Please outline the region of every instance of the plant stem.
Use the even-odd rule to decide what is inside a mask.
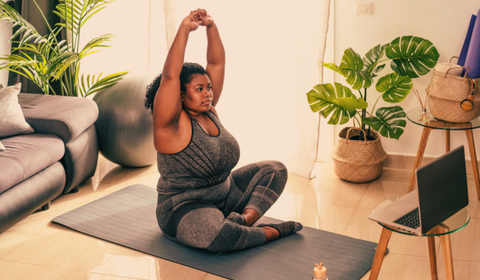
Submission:
[[[365,127],[365,122],[364,124],[363,119],[367,118],[366,117],[366,109],[362,109],[362,122],[361,126],[364,131]],[[365,88],[364,91],[364,100],[367,101],[367,88]]]

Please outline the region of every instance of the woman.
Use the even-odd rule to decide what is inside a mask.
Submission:
[[[262,224],[255,227],[251,227],[271,206],[278,198],[284,188],[287,178],[287,171],[282,163],[270,161],[251,164],[231,172],[239,159],[239,147],[234,137],[222,126],[215,107],[220,97],[224,83],[225,53],[216,24],[210,15],[204,10],[199,9],[190,13],[182,22],[167,56],[162,74],[154,80],[147,90],[146,107],[152,109],[154,128],[154,144],[157,151],[158,168],[161,175],[157,188],[158,192],[157,219],[161,230],[171,239],[184,245],[219,252],[243,249],[259,245],[299,231],[302,227],[301,223],[287,222],[276,224]],[[184,56],[190,32],[197,30],[199,26],[205,26],[208,43],[207,48],[207,64],[206,69],[195,63],[184,63]]]

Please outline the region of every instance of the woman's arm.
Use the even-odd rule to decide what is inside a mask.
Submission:
[[[163,129],[167,128],[173,129],[177,128],[178,120],[182,110],[180,83],[180,74],[183,66],[186,46],[187,44],[189,33],[197,29],[201,22],[194,12],[193,12],[183,20],[178,30],[167,56],[162,73],[162,77],[160,85],[154,100],[153,122],[156,129],[165,132]]]
[[[204,12],[201,25],[206,26],[206,30],[208,43],[207,48],[207,63],[206,70],[209,74],[212,84],[213,98],[212,105],[216,106],[222,92],[223,88],[225,72],[225,52],[223,44],[221,40],[219,32],[217,27],[212,17],[203,10]]]

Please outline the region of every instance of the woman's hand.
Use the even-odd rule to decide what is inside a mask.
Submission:
[[[212,25],[214,21],[212,17],[209,15],[205,9],[198,9],[196,10],[191,12],[191,14],[198,21],[200,25],[208,27],[208,26]]]
[[[197,9],[196,11],[191,11],[189,16],[188,14],[188,16],[184,18],[181,25],[185,26],[189,31],[195,31],[202,23],[202,19],[200,15],[199,17],[199,13]]]

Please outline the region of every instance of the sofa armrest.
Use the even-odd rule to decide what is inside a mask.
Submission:
[[[54,134],[58,136],[66,143],[75,138],[92,125],[98,119],[98,106],[93,100],[78,97],[60,96],[26,93],[19,93],[19,103],[21,106],[26,120],[33,128],[38,133]]]

